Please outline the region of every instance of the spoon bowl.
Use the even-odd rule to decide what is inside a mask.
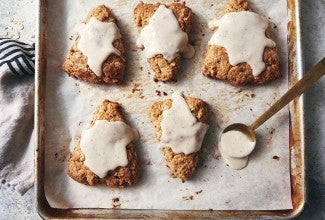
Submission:
[[[223,146],[222,141],[223,135],[224,135],[228,132],[232,132],[237,131],[243,134],[244,135],[244,139],[246,139],[250,144],[245,146],[241,146],[243,144],[242,143],[238,143],[238,145],[234,146],[227,145],[230,148],[239,146],[242,148],[237,150],[235,149],[220,149],[223,151],[228,151],[227,155],[230,157],[235,158],[243,158],[248,156],[254,150],[256,143],[256,137],[254,131],[248,126],[244,124],[240,123],[236,123],[228,126],[221,131],[219,138],[219,146]],[[232,135],[234,136],[229,137],[234,140],[229,140],[231,141],[238,142],[238,140],[236,140],[236,135]]]

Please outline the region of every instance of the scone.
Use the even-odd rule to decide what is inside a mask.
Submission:
[[[127,155],[128,165],[124,167],[119,167],[114,170],[109,172],[105,178],[100,178],[87,167],[84,165],[85,157],[80,148],[80,142],[71,154],[68,164],[68,174],[71,178],[80,183],[87,185],[94,185],[105,182],[107,186],[111,187],[115,187],[122,188],[132,185],[138,182],[139,176],[139,168],[137,154],[132,143],[128,144],[126,148]],[[120,105],[117,103],[105,100],[97,109],[90,123],[91,128],[94,124],[96,120],[118,121],[125,122],[125,119],[122,113]]]
[[[225,48],[215,45],[208,45],[205,55],[204,62],[202,69],[202,72],[205,76],[221,80],[227,81],[234,85],[242,85],[250,83],[259,84],[265,84],[282,76],[281,75],[279,65],[279,59],[276,47],[265,47],[263,52],[262,58],[265,64],[265,69],[258,76],[253,75],[253,71],[251,67],[247,62],[243,62],[233,66],[230,63],[228,54]],[[229,0],[228,4],[225,8],[225,13],[247,11],[251,11],[249,4],[243,0]],[[267,38],[271,39],[270,33],[266,29],[265,34]],[[239,54],[243,48],[238,48],[238,52]]]
[[[80,35],[79,35],[70,50],[64,63],[62,67],[63,69],[68,75],[81,80],[91,83],[100,84],[98,83],[113,84],[118,84],[122,83],[126,62],[125,63],[124,48],[122,38],[115,39],[112,43],[113,47],[119,51],[119,55],[115,53],[111,53],[104,61],[101,67],[102,73],[100,76],[95,74],[93,70],[89,67],[88,62],[88,57],[84,54],[78,49],[78,44],[80,41]],[[86,18],[85,23],[88,24],[91,18],[95,18],[99,21],[107,23],[108,22],[112,22],[116,24],[116,20],[110,11],[107,7],[103,5],[99,5],[90,12]]]
[[[154,75],[154,80],[166,82],[166,81],[175,80],[175,77],[181,65],[182,55],[184,55],[180,52],[177,52],[174,59],[170,61],[165,58],[162,54],[158,54],[153,57],[147,59],[155,74]],[[189,34],[194,21],[194,17],[191,9],[184,4],[186,3],[179,3],[175,2],[168,5],[165,5],[165,7],[171,10],[176,18],[179,26],[182,31]],[[154,4],[148,4],[141,2],[136,7],[134,10],[134,17],[139,33],[146,26],[148,25],[150,18],[154,15],[157,10],[162,4],[158,3]]]
[[[178,178],[184,181],[190,178],[194,172],[197,165],[199,152],[196,152],[186,155],[183,153],[174,153],[171,147],[165,146],[162,148],[165,159],[170,170],[171,176],[175,178]],[[162,136],[162,130],[161,125],[163,118],[163,112],[171,108],[172,106],[172,99],[167,99],[169,100],[157,102],[152,105],[150,112],[151,120],[156,130],[156,135],[158,140],[160,141]],[[195,98],[185,98],[187,104],[192,114],[198,122],[207,123],[208,119],[208,105],[203,101],[199,99]]]

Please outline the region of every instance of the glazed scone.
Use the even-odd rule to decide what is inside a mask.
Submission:
[[[80,40],[80,36],[79,35],[71,48],[64,63],[62,67],[63,69],[68,75],[81,80],[91,83],[100,84],[98,83],[113,84],[121,84],[123,80],[123,76],[125,68],[126,62],[125,64],[124,48],[123,43],[121,38],[114,40],[113,45],[120,53],[119,55],[113,53],[109,55],[102,65],[102,76],[97,76],[87,63],[88,59],[78,48],[78,44]],[[90,12],[87,17],[85,21],[86,25],[93,17],[102,22],[111,22],[116,23],[116,20],[109,9],[103,5],[99,5]]]
[[[148,58],[148,61],[155,74],[153,79],[156,81],[161,81],[165,82],[168,81],[175,80],[176,75],[181,65],[182,55],[179,51],[176,55],[172,61],[168,61],[162,54],[158,54],[151,58]],[[189,34],[194,21],[194,17],[191,9],[184,4],[186,3],[177,3],[176,2],[165,6],[172,11],[178,22],[179,26],[183,32]],[[149,20],[154,14],[161,4],[160,3],[152,4],[148,4],[140,2],[134,10],[134,17],[139,33],[149,22]]]
[[[186,155],[182,153],[177,154],[173,152],[172,148],[168,146],[162,148],[164,155],[165,159],[170,170],[171,176],[175,178],[178,178],[184,181],[190,178],[196,169],[198,158],[199,153],[196,152]],[[162,136],[162,132],[161,123],[163,119],[163,112],[171,108],[172,104],[172,99],[167,99],[169,100],[157,102],[152,105],[150,112],[151,120],[156,130],[156,135],[158,140],[160,141]],[[203,123],[207,123],[208,119],[208,105],[203,101],[199,99],[195,98],[186,98],[186,102],[192,114],[198,121]]]
[[[229,81],[232,85],[242,85],[250,83],[259,84],[265,84],[280,77],[281,77],[279,62],[278,52],[276,47],[265,47],[263,55],[263,60],[265,64],[265,70],[257,76],[253,75],[251,66],[245,62],[246,63],[241,63],[233,67],[229,62],[229,58],[227,52],[225,48],[214,45],[208,45],[205,55],[204,62],[202,69],[202,72],[205,76],[221,80]],[[247,1],[241,0],[230,0],[228,5],[224,8],[226,13],[232,12],[251,11],[251,9]],[[270,33],[266,29],[265,34],[267,38],[271,39]],[[238,47],[238,51],[242,50]]]
[[[131,143],[126,147],[128,163],[127,167],[119,167],[114,170],[109,172],[105,178],[100,178],[87,167],[84,165],[85,157],[80,148],[80,142],[71,154],[68,164],[68,174],[71,178],[80,183],[88,185],[94,185],[105,182],[107,186],[111,187],[115,187],[122,188],[132,185],[138,182],[139,176],[139,169],[138,160],[136,152],[132,143]],[[90,123],[91,128],[94,124],[96,120],[118,121],[125,122],[125,118],[122,114],[120,104],[106,100],[96,109],[96,111]]]

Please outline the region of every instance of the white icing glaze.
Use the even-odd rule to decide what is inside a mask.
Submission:
[[[225,154],[226,154],[231,157],[240,158],[242,158],[248,156],[253,150],[255,146],[255,142],[250,139],[247,135],[240,131],[235,130],[231,130],[222,134],[220,141],[220,146]]]
[[[277,44],[265,36],[265,31],[269,24],[267,19],[255,13],[246,11],[240,12],[233,12],[225,14],[220,20],[213,20],[208,24],[211,29],[218,27],[217,31],[213,35],[208,44],[220,46],[225,48],[229,57],[229,61],[232,66],[245,62],[249,64],[253,71],[253,75],[257,76],[265,70],[265,64],[263,60],[263,55],[265,47],[273,47]]]
[[[188,37],[187,33],[183,32],[179,25],[178,21],[172,11],[164,6],[165,5],[160,5],[159,7],[150,19],[148,24],[140,31],[140,36],[137,41],[137,47],[145,47],[145,53],[147,58],[151,58],[158,54],[162,54],[167,61],[172,61],[176,56],[177,52],[181,52],[185,58],[191,58],[194,56],[195,52],[194,48],[188,42]]]
[[[87,63],[92,71],[99,77],[102,75],[102,66],[104,62],[110,54],[114,54],[121,55],[119,50],[118,50],[113,46],[113,42],[117,39],[121,38],[120,33],[115,23],[111,22],[102,22],[93,17],[92,17],[87,24],[81,24],[79,32],[80,39],[77,46],[80,51],[88,58]]]
[[[126,146],[130,143],[137,140],[139,136],[138,132],[127,125],[126,123],[118,121],[114,122],[110,122],[106,120],[96,120],[93,126],[87,130],[82,133],[80,144],[81,150],[85,156],[84,164],[94,173],[101,178],[104,178],[107,174],[107,172],[116,168],[120,166],[127,166],[128,164],[127,154],[126,150]]]
[[[246,167],[248,163],[248,156],[253,150],[255,146],[255,142],[253,141],[246,135],[243,132],[235,130],[231,130],[222,134],[220,138],[219,147],[220,152],[223,158],[228,165],[232,168],[238,170],[242,169]]]
[[[186,155],[199,151],[201,147],[205,134],[209,127],[207,124],[199,122],[197,120],[192,114],[186,102],[181,93],[175,92],[172,96],[172,106],[170,109],[163,111],[163,119],[161,123],[162,134],[161,139],[161,143],[165,146],[170,146],[174,153],[183,153]]]

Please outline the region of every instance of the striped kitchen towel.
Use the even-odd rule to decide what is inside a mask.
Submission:
[[[0,187],[8,188],[20,194],[24,194],[29,189],[33,186],[34,179],[33,166],[33,147],[34,143],[33,136],[34,98],[34,72],[35,52],[34,45],[30,45],[15,40],[0,38]]]
[[[8,71],[16,75],[27,75],[34,74],[35,52],[35,44],[30,45],[22,42],[6,38],[0,38],[0,72]]]

